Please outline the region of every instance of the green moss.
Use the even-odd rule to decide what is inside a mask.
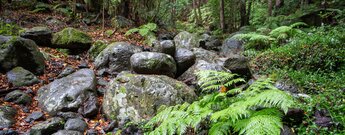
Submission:
[[[68,45],[72,44],[77,43],[89,44],[92,43],[92,38],[90,36],[83,32],[73,28],[66,28],[61,31],[55,34],[54,34],[52,42],[57,45]]]
[[[121,86],[119,90],[120,90],[121,93],[127,93],[127,91],[125,87],[123,86]]]
[[[103,51],[107,46],[105,42],[100,40],[97,40],[92,46],[89,51],[89,53],[88,51],[90,57],[93,59],[97,57],[101,51]]]

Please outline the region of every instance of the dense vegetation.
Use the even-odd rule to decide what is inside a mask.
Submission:
[[[222,135],[238,134],[253,135],[277,135],[290,128],[296,134],[335,134],[340,135],[345,133],[345,12],[345,0],[339,0],[199,0],[90,0],[56,1],[44,0],[32,2],[23,1],[0,0],[0,14],[6,14],[6,9],[25,9],[32,14],[41,13],[62,15],[67,22],[74,26],[80,24],[101,29],[102,38],[114,41],[111,37],[121,35],[119,39],[132,40],[149,50],[153,48],[159,36],[167,33],[175,36],[178,32],[187,31],[196,35],[201,42],[201,35],[206,33],[220,40],[234,40],[242,42],[244,50],[239,53],[249,59],[248,65],[252,76],[248,78],[242,75],[225,71],[203,70],[196,73],[197,78],[196,89],[198,97],[194,102],[179,104],[172,106],[161,106],[153,118],[138,123],[130,122],[124,125],[122,130],[117,130],[118,135],[127,128],[134,125],[142,132],[150,135],[199,134]],[[13,21],[7,21],[5,17],[0,17],[0,35],[13,36],[19,36],[23,31],[21,20]],[[278,89],[276,85],[279,81],[289,82],[299,90],[293,92]],[[104,41],[97,41],[93,48],[97,52],[91,52],[90,58],[95,59],[100,52],[106,48]],[[302,111],[301,121],[290,117],[289,112],[296,109]],[[62,49],[57,49],[59,53],[64,53],[63,57],[69,55]]]

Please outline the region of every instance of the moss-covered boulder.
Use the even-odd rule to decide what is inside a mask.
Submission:
[[[65,122],[64,119],[58,117],[54,117],[42,122],[37,124],[32,127],[30,131],[30,135],[45,135],[52,134],[58,131],[59,130],[63,129],[64,127]]]
[[[196,99],[196,95],[192,89],[183,83],[163,75],[143,75],[131,74],[122,72],[118,77],[113,80],[109,83],[108,87],[104,95],[103,105],[103,109],[104,113],[108,118],[112,119],[116,119],[122,121],[128,119],[134,122],[138,122],[142,120],[148,120],[156,114],[158,109],[162,106],[170,106],[187,102],[191,102]]]
[[[7,106],[0,106],[0,129],[7,128],[11,127],[15,122],[15,116],[17,112],[14,108]]]
[[[39,83],[39,81],[35,75],[29,71],[24,69],[25,68],[19,67],[15,67],[17,68],[14,68],[6,74],[9,82],[13,84],[13,85],[18,87],[23,86],[28,86],[34,84]]]
[[[66,49],[77,50],[87,50],[91,47],[92,43],[92,39],[90,36],[83,32],[74,28],[66,28],[61,31],[54,34],[52,39],[53,47]]]
[[[97,40],[91,47],[88,52],[90,58],[94,60],[99,54],[100,52],[104,50],[107,46],[107,45],[104,41],[100,40]]]
[[[41,74],[44,72],[45,66],[45,59],[43,55],[40,51],[35,42],[29,39],[25,39],[20,37],[12,36],[14,37],[8,36],[0,36],[0,72],[6,72],[10,70],[15,67],[19,66],[35,74]]]

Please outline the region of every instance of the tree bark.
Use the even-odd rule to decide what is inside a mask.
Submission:
[[[222,31],[224,32],[225,30],[224,15],[224,0],[220,0],[220,26]]]
[[[272,12],[273,4],[272,0],[268,0],[268,16],[272,16]]]
[[[202,1],[198,0],[197,6],[198,16],[199,20],[199,24],[197,25],[201,25],[202,23],[202,19],[201,8],[200,10],[201,6],[201,2]]]
[[[240,17],[241,15],[240,25],[241,27],[246,25],[247,23],[247,18],[246,14],[247,16],[246,9],[246,0],[241,0],[240,3]]]

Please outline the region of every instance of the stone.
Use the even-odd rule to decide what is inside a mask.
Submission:
[[[192,51],[195,55],[197,60],[202,60],[212,63],[219,57],[216,52],[208,50],[206,50],[202,48],[193,48]]]
[[[71,130],[75,131],[84,132],[87,128],[87,124],[83,119],[77,118],[71,118],[73,119],[68,119],[66,123],[65,124],[64,129],[67,130]]]
[[[118,125],[117,121],[111,121],[110,124],[103,128],[104,132],[107,132],[105,133],[110,132],[113,130],[114,130],[114,128],[118,126]]]
[[[97,40],[91,47],[88,52],[89,56],[92,60],[96,60],[95,59],[99,54],[101,52],[107,47],[107,45],[104,41],[100,40]]]
[[[199,44],[196,36],[188,32],[184,31],[182,32],[181,32],[177,35],[174,37],[174,40],[176,48],[185,48],[190,50],[190,49],[194,48],[199,47]]]
[[[34,84],[39,83],[39,81],[35,75],[29,71],[24,69],[25,68],[20,67],[16,67],[14,68],[6,74],[7,76],[8,81],[13,84],[13,85],[18,87],[25,86],[29,86]]]
[[[76,71],[76,68],[75,70],[72,66],[68,66],[66,67],[65,67],[63,71],[59,74],[57,78],[61,78],[69,75]]]
[[[122,16],[115,16],[115,17],[111,19],[111,23],[112,27],[117,28],[115,29],[130,28],[134,26],[134,22],[133,21],[126,18]]]
[[[199,42],[200,47],[201,47],[207,50],[211,50],[218,51],[222,45],[221,41],[213,36],[210,35],[205,33],[206,34],[202,34],[200,37]]]
[[[230,38],[228,38],[224,40],[220,50],[220,54],[223,56],[226,56],[234,54],[239,54],[244,51],[244,46],[242,41],[236,39]]]
[[[102,108],[104,113],[107,118],[114,120],[125,121],[128,119],[133,122],[138,122],[143,120],[147,120],[153,117],[161,106],[170,106],[187,102],[191,102],[196,99],[196,95],[192,89],[183,83],[166,76],[162,75],[144,75],[125,73],[120,73],[118,77],[112,80],[109,85],[104,95]]]
[[[107,46],[96,58],[94,64],[96,69],[100,70],[103,69],[109,69],[109,72],[114,72],[129,71],[130,69],[130,57],[135,53],[141,52],[142,50],[142,48],[130,44],[125,42],[116,42]]]
[[[248,79],[250,79],[252,75],[250,69],[248,65],[249,61],[245,56],[239,55],[229,55],[229,57],[227,57],[223,64],[220,64],[224,67],[228,69],[233,73],[237,74]]]
[[[52,35],[52,31],[47,27],[32,27],[34,28],[27,29],[22,33],[20,34],[20,38],[21,37],[33,40],[38,46],[51,46]]]
[[[299,91],[299,89],[297,85],[288,80],[279,80],[275,82],[274,86],[279,89],[285,91],[295,94],[297,94]]]
[[[70,49],[71,51],[80,50],[87,50],[91,47],[92,43],[92,38],[88,35],[85,33],[74,28],[66,28],[61,31],[54,34],[53,37],[52,41],[53,47],[58,48],[66,49]]]
[[[81,108],[80,109],[80,110],[84,117],[89,118],[91,118],[97,115],[99,110],[99,106],[97,97],[96,93],[88,93],[89,95],[87,97],[86,102],[85,102],[83,107]]]
[[[296,135],[296,133],[294,133],[294,131],[289,127],[285,125],[283,125],[283,129],[282,127],[280,135]]]
[[[14,37],[6,36],[0,36],[0,72],[5,72],[9,71],[18,66],[22,67],[27,70],[37,75],[44,73],[45,65],[45,59],[43,55],[39,50],[39,49],[35,43],[35,42],[29,39],[25,39],[20,37],[12,36]]]
[[[17,131],[10,129],[6,130],[2,130],[0,131],[0,135],[19,135],[19,133]]]
[[[17,112],[14,108],[7,106],[0,106],[0,129],[5,128],[9,128],[16,122],[15,117],[15,116],[17,113]]]
[[[61,118],[57,117],[53,117],[43,122],[37,124],[31,127],[30,134],[31,135],[45,135],[52,134],[58,131],[59,130],[63,129],[65,121]]]
[[[92,94],[88,93],[96,93],[96,78],[93,70],[87,69],[80,69],[74,73],[63,78],[55,80],[49,84],[42,87],[38,90],[37,97],[38,102],[40,107],[45,111],[54,116],[60,111],[66,112],[70,111],[75,112],[85,104]]]
[[[166,75],[170,77],[174,77],[176,73],[176,64],[173,58],[169,55],[161,53],[151,52],[139,52],[141,53],[136,53],[131,56],[130,61],[132,70],[140,74],[151,74]]]
[[[174,35],[171,33],[160,33],[158,36],[158,40],[160,41],[169,40],[173,40],[174,39]]]
[[[175,58],[174,56],[177,66],[177,76],[181,75],[182,74],[187,70],[193,65],[194,65],[195,61],[196,61],[196,57],[193,52],[187,49],[183,48],[179,48],[178,50],[177,48],[175,55],[174,54]]]
[[[174,42],[171,40],[163,40],[165,41],[161,41],[157,44],[153,46],[152,46],[156,52],[164,53],[170,55],[170,56],[174,56],[176,48]]]
[[[203,70],[207,70],[222,71],[229,71],[223,67],[219,65],[214,63],[210,63],[206,61],[202,60],[197,60],[195,64],[186,71],[180,76],[176,79],[183,82],[189,85],[190,86],[195,87],[199,86],[197,84],[197,78],[196,73]]]
[[[59,131],[51,135],[84,135],[82,133],[78,131],[66,130],[59,130]]]
[[[43,113],[39,111],[36,111],[30,114],[30,115],[25,118],[25,121],[29,123],[33,121],[44,119],[45,117]]]
[[[82,115],[78,114],[80,113],[72,112],[59,112],[58,111],[57,116],[61,117],[65,119],[78,118],[83,118]]]
[[[13,91],[9,93],[5,96],[4,100],[8,102],[12,102],[18,104],[26,105],[30,103],[31,103],[32,99],[29,95],[19,90],[14,90],[16,91]]]
[[[93,129],[89,129],[86,133],[86,135],[98,135],[97,131]]]

